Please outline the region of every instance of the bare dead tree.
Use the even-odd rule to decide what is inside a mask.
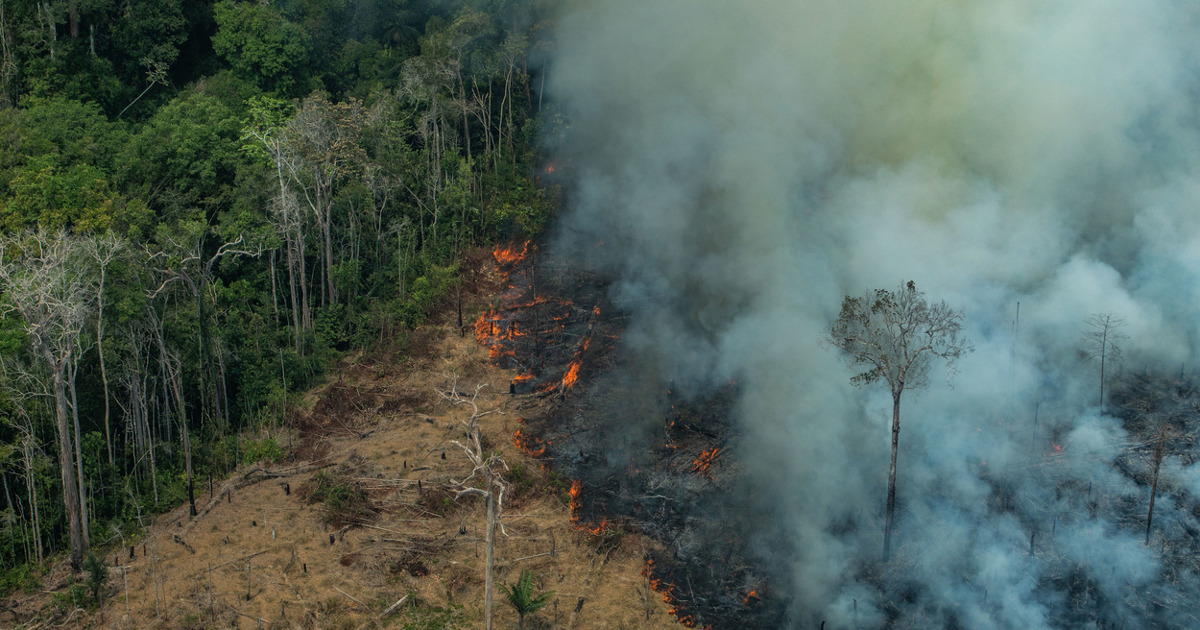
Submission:
[[[1153,457],[1153,473],[1145,536],[1145,545],[1149,546],[1150,542],[1151,529],[1156,497],[1160,470],[1165,444],[1170,428],[1164,425],[1159,431],[1157,436],[1155,436],[1156,444]]]
[[[855,386],[864,386],[883,379],[888,385],[893,399],[893,415],[883,555],[883,562],[889,561],[894,517],[896,466],[900,425],[900,400],[905,388],[920,388],[927,384],[931,358],[938,357],[945,361],[949,378],[959,357],[973,350],[970,342],[961,336],[963,313],[952,309],[944,302],[930,305],[912,281],[907,281],[894,292],[880,289],[869,291],[861,297],[845,296],[839,317],[826,337],[827,342],[842,351],[845,358],[852,366],[864,366],[866,370],[850,379]]]
[[[108,232],[87,241],[89,254],[99,266],[99,279],[96,298],[97,311],[96,322],[96,345],[99,359],[104,401],[104,427],[108,461],[111,466],[114,462],[114,458],[110,427],[110,399],[108,375],[106,368],[103,343],[104,303],[104,293],[107,268],[127,244],[122,237],[112,232]]]
[[[52,235],[40,230],[0,237],[0,283],[8,299],[0,314],[18,313],[33,352],[47,367],[53,391],[64,502],[69,528],[72,570],[79,573],[88,545],[83,509],[82,470],[77,471],[73,461],[74,448],[70,424],[72,410],[67,394],[81,334],[91,315],[95,285],[93,276],[85,266],[81,239],[61,232]]]
[[[1106,366],[1120,359],[1120,350],[1119,343],[1129,337],[1118,330],[1127,325],[1127,320],[1110,312],[1093,314],[1087,320],[1088,330],[1083,334],[1087,355],[1091,360],[1099,362],[1099,404],[1101,413],[1105,413],[1105,404],[1104,393],[1106,381]]]
[[[486,384],[479,384],[469,398],[462,396],[453,384],[450,391],[439,391],[440,396],[454,406],[468,405],[473,413],[461,422],[466,430],[467,444],[455,440],[451,442],[464,452],[473,466],[470,475],[461,480],[451,480],[451,485],[457,492],[456,499],[466,496],[481,496],[485,498],[487,508],[485,578],[485,630],[492,630],[494,549],[495,529],[498,524],[502,533],[507,534],[499,521],[506,485],[500,471],[508,471],[508,466],[498,452],[484,453],[481,445],[478,418],[500,411],[496,410],[480,411],[476,399]],[[482,487],[474,485],[482,481]]]

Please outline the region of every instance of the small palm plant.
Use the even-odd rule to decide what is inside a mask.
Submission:
[[[524,569],[515,585],[501,585],[500,587],[510,605],[514,608],[518,615],[518,630],[523,630],[523,619],[526,614],[534,613],[547,605],[554,594],[553,590],[534,595],[533,590],[533,580],[534,576],[532,570]]]

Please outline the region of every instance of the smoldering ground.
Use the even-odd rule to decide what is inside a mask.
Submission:
[[[1196,121],[1198,7],[1176,1],[1006,0],[995,2],[576,0],[563,7],[545,91],[568,124],[548,142],[559,160],[570,163],[570,208],[556,227],[556,252],[619,278],[609,295],[631,318],[622,343],[683,392],[697,395],[736,378],[739,464],[772,522],[752,534],[797,627],[867,627],[1066,628],[1091,623],[1131,627],[1186,627],[1193,620],[1173,602],[1193,600],[1199,581],[1192,568],[1166,567],[1162,551],[1143,544],[1135,514],[1149,501],[1145,481],[1114,464],[1142,452],[1120,422],[1100,410],[1097,367],[1082,356],[1089,315],[1110,312],[1124,318],[1123,369],[1193,370],[1200,325],[1192,307],[1200,296],[1200,127]],[[898,484],[901,508],[896,561],[879,567],[891,402],[883,388],[851,389],[849,368],[821,341],[845,296],[909,279],[933,298],[963,309],[975,352],[960,362],[958,375],[905,395]],[[1176,494],[1156,506],[1158,522],[1193,522],[1195,469],[1179,462],[1162,471]]]

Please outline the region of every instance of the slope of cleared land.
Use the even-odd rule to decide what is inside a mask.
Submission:
[[[54,625],[107,628],[368,628],[400,598],[408,597],[381,622],[394,627],[483,627],[485,508],[481,498],[456,498],[450,484],[467,476],[472,466],[453,440],[462,440],[470,406],[452,406],[439,392],[477,393],[479,410],[493,412],[479,418],[485,449],[500,451],[510,467],[502,520],[507,535],[496,535],[496,584],[513,583],[524,568],[535,572],[535,589],[555,591],[549,606],[524,620],[529,628],[678,628],[661,596],[647,589],[643,559],[652,542],[616,528],[595,536],[572,525],[568,495],[570,483],[514,447],[512,437],[521,417],[548,402],[536,396],[509,396],[510,373],[490,366],[487,351],[449,324],[433,324],[413,332],[402,351],[381,351],[344,360],[324,386],[311,392],[274,437],[292,453],[279,462],[258,462],[226,480],[198,483],[198,518],[189,518],[186,504],[156,518],[143,535],[104,552],[111,567],[104,610],[72,610],[66,601],[68,576],[62,562],[43,581],[45,591],[12,603],[28,628]],[[480,256],[469,305],[497,287],[489,257]],[[517,627],[517,615],[496,589],[495,628]]]

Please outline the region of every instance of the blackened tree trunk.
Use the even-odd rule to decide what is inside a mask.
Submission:
[[[883,561],[887,562],[890,558],[891,538],[894,520],[896,473],[897,469],[898,439],[900,428],[900,407],[901,391],[894,392],[893,399],[893,412],[890,461],[888,481],[884,541]]]

